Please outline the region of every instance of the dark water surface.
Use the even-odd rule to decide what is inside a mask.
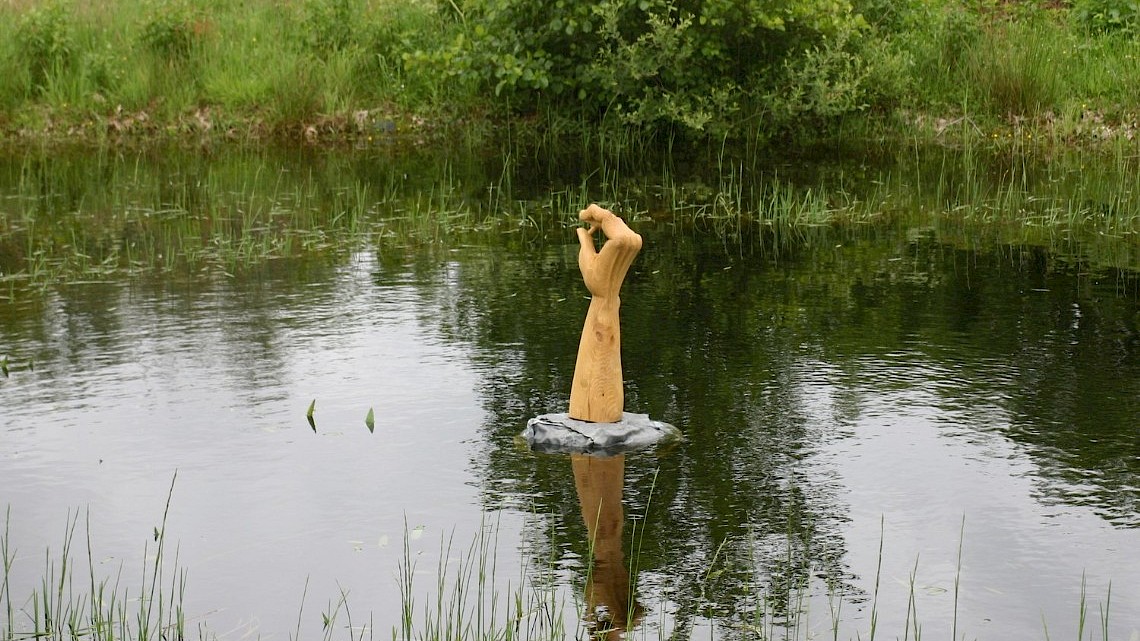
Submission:
[[[611,579],[633,572],[641,626],[635,638],[755,638],[757,627],[788,619],[787,595],[803,610],[789,636],[832,638],[832,612],[838,612],[838,638],[869,638],[873,605],[880,638],[903,637],[916,618],[924,636],[998,639],[1074,638],[1083,594],[1092,631],[1108,606],[1110,639],[1140,639],[1140,285],[1136,271],[1082,258],[1079,238],[1055,246],[992,240],[959,225],[891,220],[866,224],[760,228],[733,237],[645,217],[633,224],[646,240],[623,289],[622,326],[626,408],[676,424],[687,440],[670,451],[629,456],[618,472],[625,525]],[[269,260],[244,270],[107,276],[0,299],[0,355],[8,355],[9,375],[0,379],[0,506],[10,507],[11,595],[18,609],[44,576],[44,547],[58,554],[71,514],[90,535],[96,573],[135,587],[177,470],[166,533],[187,573],[185,607],[191,632],[201,625],[221,638],[287,639],[299,624],[305,638],[321,635],[320,614],[346,594],[356,625],[386,639],[401,617],[397,575],[406,543],[416,562],[416,607],[431,602],[439,565],[452,569],[481,530],[497,536],[497,585],[552,581],[567,606],[570,635],[584,595],[589,536],[570,458],[532,455],[515,440],[530,416],[565,409],[586,301],[570,232],[551,223],[544,234],[482,233],[437,242],[373,240],[336,251]],[[89,186],[77,188],[79,201],[102,198]],[[304,413],[315,398],[314,431]]]

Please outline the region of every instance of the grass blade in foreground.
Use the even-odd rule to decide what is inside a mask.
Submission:
[[[55,558],[47,551],[41,586],[22,602],[13,602],[10,581],[16,553],[10,547],[9,530],[11,515],[9,507],[3,536],[0,540],[0,556],[3,562],[3,580],[0,584],[0,598],[3,602],[6,619],[0,623],[0,639],[7,641],[160,641],[181,640],[185,638],[185,618],[181,603],[185,592],[185,573],[178,568],[168,577],[165,555],[165,528],[175,481],[175,474],[169,490],[161,524],[157,528],[155,558],[149,562],[149,541],[144,553],[142,586],[138,594],[132,594],[129,589],[119,590],[120,574],[111,579],[96,576],[90,537],[90,517],[86,516],[87,540],[87,577],[76,574],[72,556],[72,545],[78,522],[78,513],[69,514],[59,558]],[[83,594],[80,587],[85,585],[90,592]]]

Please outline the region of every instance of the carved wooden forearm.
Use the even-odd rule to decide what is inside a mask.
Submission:
[[[613,213],[594,204],[580,213],[580,219],[590,224],[589,228],[578,228],[577,233],[580,244],[579,265],[584,281],[592,296],[579,347],[570,397],[569,416],[576,419],[597,422],[616,422],[621,420],[624,404],[623,382],[620,351],[619,292],[630,265],[642,246],[642,239]],[[606,237],[602,250],[596,251],[593,234],[600,228]]]

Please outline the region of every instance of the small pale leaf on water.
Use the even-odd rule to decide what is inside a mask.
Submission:
[[[378,547],[383,548],[387,546],[389,542],[389,538],[388,535],[382,535],[378,541]]]
[[[416,540],[422,537],[425,529],[425,525],[419,525],[413,529],[409,536],[410,540]]]
[[[365,423],[371,434],[374,430],[375,424],[373,408],[370,408],[365,419]]]

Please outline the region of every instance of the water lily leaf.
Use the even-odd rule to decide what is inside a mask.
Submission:
[[[365,423],[370,433],[374,432],[375,423],[374,416],[373,408],[370,408],[365,419]]]

